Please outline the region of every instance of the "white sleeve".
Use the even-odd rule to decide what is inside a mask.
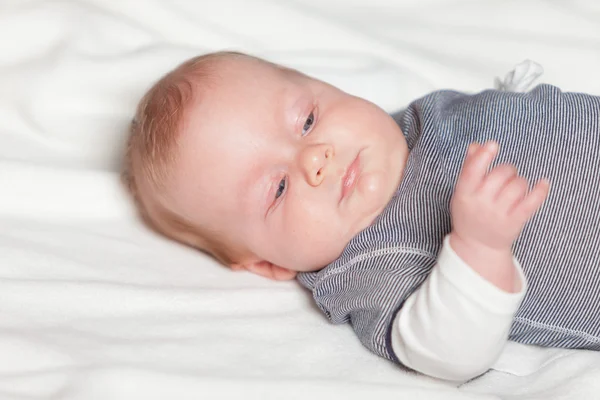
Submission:
[[[519,263],[515,258],[514,262],[521,284],[521,290],[517,293],[507,293],[496,287],[470,268],[452,249],[446,236],[437,262],[426,281],[409,297],[394,319],[391,335],[393,352],[402,363],[410,368],[425,374],[442,379],[456,381],[465,381],[486,372],[498,358],[506,342],[513,317],[521,302],[526,291],[526,281]]]

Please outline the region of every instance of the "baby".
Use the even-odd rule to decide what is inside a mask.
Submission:
[[[241,53],[222,52],[204,55],[185,62],[156,83],[140,102],[132,127],[123,175],[145,221],[155,230],[175,240],[207,252],[233,270],[246,270],[275,280],[297,279],[312,292],[316,303],[332,323],[350,323],[363,344],[372,351],[406,368],[443,379],[464,381],[485,372],[495,362],[508,339],[528,344],[600,350],[600,97],[563,92],[544,84],[525,94],[489,90],[472,95],[440,90],[417,100],[392,117],[377,106],[299,72]]]

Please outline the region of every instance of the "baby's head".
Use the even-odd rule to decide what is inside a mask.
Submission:
[[[314,271],[322,268],[337,258],[352,237],[372,223],[390,200],[399,183],[408,151],[401,131],[392,118],[377,106],[303,74],[244,54],[224,52],[200,56],[184,63],[158,81],[141,100],[133,123],[128,147],[124,177],[144,220],[157,231],[175,240],[209,253],[222,263],[234,269],[243,269],[275,279],[291,279],[300,271]]]

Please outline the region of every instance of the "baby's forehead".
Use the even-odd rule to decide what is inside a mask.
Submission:
[[[274,87],[289,85],[291,84],[300,85],[310,79],[296,70],[264,60],[247,56],[242,57],[228,57],[220,60],[209,70],[209,74],[204,77],[201,83],[206,83],[206,80],[212,82],[211,89],[218,90],[228,93],[226,89],[232,89],[233,94],[246,88],[253,90],[257,95],[262,92],[272,91]]]
[[[223,184],[230,180],[245,181],[244,177],[259,162],[270,148],[269,143],[276,133],[289,129],[295,121],[294,111],[305,107],[298,100],[299,86],[275,68],[270,66],[244,69],[245,63],[231,63],[231,70],[219,75],[219,80],[206,90],[199,88],[199,93],[189,107],[179,140],[179,152],[175,166],[176,181],[182,186],[187,186],[187,182],[197,182],[198,188],[202,190]],[[211,179],[217,175],[222,177],[219,179]],[[306,99],[306,106],[311,101]],[[186,192],[192,188],[184,188]]]
[[[294,71],[289,71],[269,64],[253,63],[245,63],[229,61],[226,66],[218,71],[215,76],[197,81],[193,84],[194,95],[185,113],[185,120],[184,125],[188,127],[202,125],[206,130],[210,124],[213,129],[217,129],[234,121],[241,122],[260,117],[263,124],[267,120],[274,118],[281,108],[293,108],[300,99],[301,92],[305,91],[306,83],[309,79]]]

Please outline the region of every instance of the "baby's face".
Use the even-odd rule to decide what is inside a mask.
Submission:
[[[391,198],[399,183],[408,151],[401,131],[390,116],[372,103],[349,95],[329,85],[294,72],[249,59],[235,59],[223,67],[208,89],[204,88],[189,109],[179,144],[179,152],[174,175],[169,188],[171,207],[195,224],[202,224],[222,232],[251,251],[248,257],[239,263],[265,261],[292,271],[311,271],[320,269],[337,258],[352,237],[372,223]]]

